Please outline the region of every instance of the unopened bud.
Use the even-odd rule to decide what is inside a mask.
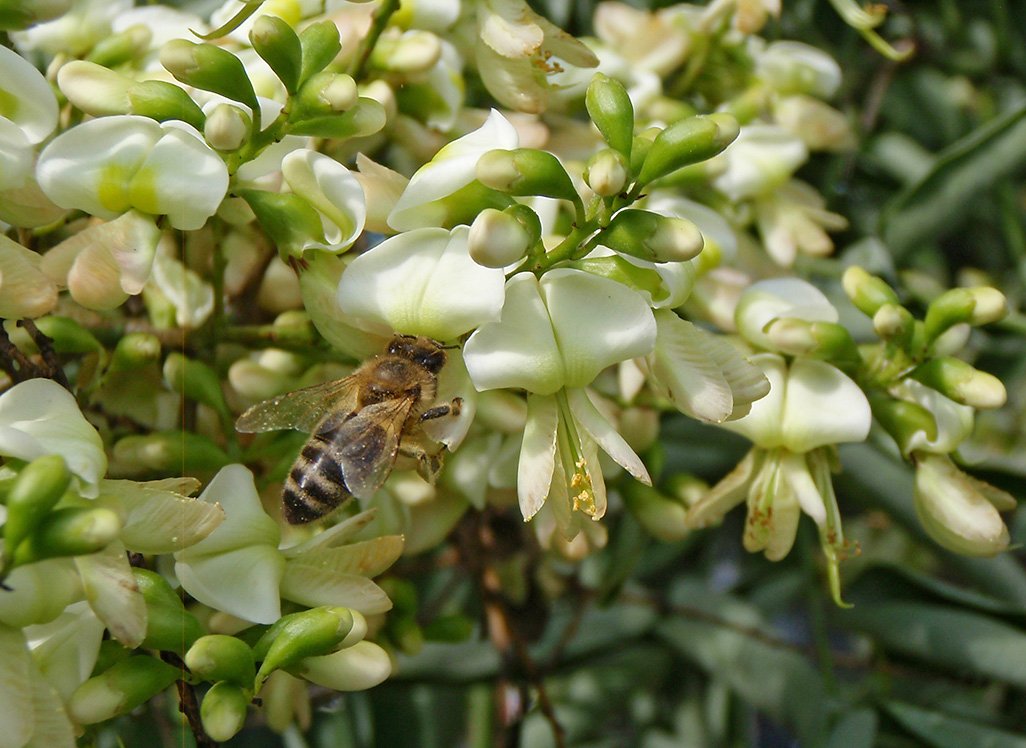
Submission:
[[[85,681],[72,694],[67,704],[68,713],[74,722],[83,725],[94,724],[105,721],[136,708],[169,686],[181,675],[179,670],[153,657],[146,655],[135,655],[114,664],[104,672]]]
[[[110,68],[114,68],[136,60],[146,54],[152,44],[153,34],[150,28],[142,24],[134,24],[119,32],[112,34],[98,41],[89,52],[85,60]]]
[[[117,514],[109,509],[100,508],[70,507],[54,510],[47,515],[46,521],[25,537],[14,550],[13,559],[15,566],[49,558],[83,555],[94,553],[104,548],[119,537],[122,526]]]
[[[244,726],[249,700],[247,693],[237,685],[226,682],[218,682],[207,691],[203,698],[200,709],[200,714],[203,727],[208,736],[216,742],[227,741],[238,733]]]
[[[7,2],[0,4],[0,31],[17,31],[26,29],[37,24],[57,18],[67,12],[71,8],[72,0],[21,0],[17,2]]]
[[[310,76],[320,72],[336,58],[341,49],[340,37],[338,27],[334,21],[325,19],[306,26],[299,34],[300,43],[302,48],[302,73],[300,79],[300,84],[308,80]]]
[[[179,86],[165,81],[148,80],[135,83],[128,92],[131,113],[148,117],[157,121],[182,120],[199,130],[203,129],[205,117],[199,105]]]
[[[369,62],[374,68],[387,72],[406,74],[426,72],[435,66],[441,57],[442,47],[439,37],[429,31],[421,30],[413,30],[394,34],[387,33],[382,35],[374,46]]]
[[[184,470],[188,473],[197,471],[216,470],[229,462],[226,454],[211,440],[199,434],[181,431],[169,431],[143,435],[126,436],[115,444],[113,451],[114,458],[122,468],[135,475],[153,473],[164,473],[170,470]]]
[[[184,661],[194,675],[208,681],[228,681],[239,686],[252,686],[256,673],[254,657],[251,648],[239,638],[221,634],[211,634],[198,639],[185,654]]]
[[[938,432],[936,420],[931,412],[917,403],[892,398],[886,395],[871,395],[869,399],[874,417],[892,437],[903,455],[908,456],[911,449],[925,438],[929,443],[936,439]]]
[[[357,85],[351,76],[329,72],[322,72],[313,76],[303,86],[294,104],[292,118],[298,121],[347,111],[355,105],[359,97]]]
[[[128,333],[119,340],[112,355],[111,362],[108,368],[109,373],[124,371],[132,371],[159,360],[161,353],[161,342],[155,335],[148,333]]]
[[[46,455],[33,460],[20,471],[8,493],[6,503],[7,511],[6,520],[3,530],[5,555],[10,555],[19,544],[40,526],[69,486],[72,476],[63,458],[58,455]]]
[[[164,380],[171,391],[180,393],[190,400],[209,406],[219,413],[225,415],[229,413],[221,386],[221,377],[209,366],[201,361],[190,359],[178,352],[173,352],[168,355],[163,368]]]
[[[97,352],[103,350],[103,346],[90,331],[74,320],[68,317],[51,315],[35,320],[36,328],[52,341],[53,349],[60,354],[83,354]]]
[[[284,257],[300,257],[305,247],[312,243],[319,244],[325,243],[324,228],[320,213],[303,198],[293,193],[279,193],[253,189],[242,189],[237,192],[247,203],[253,211],[260,225],[278,249],[280,255]]]
[[[290,132],[297,135],[343,139],[368,136],[377,132],[383,128],[387,120],[384,107],[377,101],[365,96],[360,96],[354,104],[343,112],[333,109],[327,110],[322,114],[301,119],[297,117],[290,125]],[[349,85],[342,81],[343,89],[330,89],[324,102],[329,106],[339,106],[345,101],[344,90]]]
[[[219,103],[206,118],[203,131],[205,139],[214,149],[222,151],[232,151],[238,149],[245,141],[251,126],[251,118],[239,108],[233,105],[225,103]]]
[[[592,79],[586,93],[585,102],[588,113],[610,148],[629,158],[631,153],[634,129],[634,113],[632,103],[626,90],[620,82],[598,72]]]
[[[855,306],[866,315],[872,318],[883,305],[888,304],[897,306],[900,302],[896,293],[882,278],[868,274],[863,268],[854,265],[847,268],[842,277],[842,285],[846,294]]]
[[[971,293],[975,301],[971,317],[967,320],[970,325],[976,326],[988,324],[1001,320],[1008,314],[1008,306],[1006,296],[995,288],[985,286],[965,289]]]
[[[658,298],[665,293],[662,276],[653,268],[641,267],[630,262],[624,257],[617,255],[592,257],[570,262],[570,266],[590,273],[611,279],[646,293],[652,298]]]
[[[990,374],[976,369],[971,365],[959,359],[951,357],[941,357],[932,359],[917,367],[909,376],[914,379],[936,390],[957,403],[980,409],[989,409],[1001,407],[1006,402],[1007,394],[1004,386],[999,379]]]
[[[656,137],[646,156],[638,178],[639,183],[647,184],[684,166],[706,160],[720,153],[737,138],[740,129],[736,119],[726,113],[716,113],[709,115],[700,115],[676,122],[665,129]]]
[[[578,203],[580,199],[571,179],[557,157],[550,153],[535,149],[522,148],[511,150],[496,149],[485,153],[478,161],[476,168],[477,179],[486,186],[514,196],[534,195],[565,199]]]
[[[686,522],[687,509],[683,504],[664,495],[654,488],[632,480],[627,485],[624,492],[624,497],[627,507],[648,533],[665,542],[676,542],[685,538],[689,531]]]
[[[160,51],[160,63],[178,80],[187,85],[222,95],[227,98],[247,105],[255,115],[259,112],[259,105],[251,82],[241,61],[231,52],[211,44],[193,42],[183,39],[173,39],[163,45]]]
[[[95,116],[103,116],[125,114],[131,110],[127,91],[134,85],[135,81],[102,65],[82,60],[73,60],[60,68],[57,75],[57,83],[62,92],[75,107],[88,114]]]
[[[698,255],[704,246],[704,238],[696,225],[687,219],[665,216],[645,210],[625,209],[615,215],[607,228],[601,231],[596,238],[597,243],[623,254],[654,262],[687,261]]]
[[[283,84],[289,94],[293,94],[298,90],[302,69],[302,47],[298,35],[286,21],[272,14],[260,14],[254,22],[249,35],[252,46],[257,53],[268,65]]]
[[[810,321],[798,318],[780,317],[770,322],[765,331],[768,338],[773,344],[776,350],[791,355],[813,355],[820,358],[835,359],[850,358],[856,348],[849,332],[841,324],[819,321]]]
[[[630,154],[630,171],[635,174],[640,170],[655,140],[662,131],[659,127],[650,127],[635,136],[632,142],[632,146]]]
[[[541,230],[540,221],[536,214],[526,206],[517,204],[503,211],[492,208],[487,208],[479,213],[471,227],[468,238],[469,255],[479,264],[491,268],[503,268],[520,260],[539,241]]]
[[[147,623],[146,634],[141,646],[151,649],[171,651],[181,655],[202,635],[202,629],[196,617],[186,610],[181,599],[160,574],[142,568],[133,568],[132,571],[138,588],[146,604],[147,614]]]
[[[592,190],[601,197],[610,197],[618,194],[623,191],[626,186],[629,175],[629,165],[626,158],[618,151],[610,149],[604,149],[593,155],[589,160],[584,173],[584,179]]]
[[[878,308],[872,318],[874,330],[882,339],[896,342],[902,345],[907,344],[914,336],[916,321],[910,312],[902,306],[890,303],[885,303]]]
[[[968,323],[973,317],[976,301],[975,297],[970,289],[962,288],[955,288],[944,292],[930,303],[924,318],[925,332],[930,342],[952,326],[962,323]]]
[[[267,631],[254,648],[254,654],[259,659],[266,645],[266,652],[254,683],[254,690],[259,691],[260,687],[273,670],[289,668],[304,658],[327,654],[337,649],[350,633],[354,625],[354,617],[350,609],[338,607],[320,607],[283,617]]]

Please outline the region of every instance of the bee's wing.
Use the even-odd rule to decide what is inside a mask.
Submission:
[[[319,384],[283,394],[250,407],[236,421],[236,430],[245,433],[254,433],[274,430],[291,429],[312,432],[327,414],[341,411],[349,414],[356,406],[357,383],[353,376]]]
[[[367,406],[342,423],[334,433],[321,435],[328,438],[337,447],[332,452],[338,461],[347,487],[354,496],[368,500],[386,480],[394,464],[398,450],[404,424],[414,403],[413,399],[395,399]]]

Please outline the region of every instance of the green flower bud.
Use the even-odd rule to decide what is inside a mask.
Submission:
[[[249,35],[250,41],[255,51],[268,65],[283,84],[289,94],[295,94],[298,89],[302,72],[303,50],[299,37],[288,23],[276,16],[264,13],[256,18]]]
[[[359,97],[354,105],[342,113],[335,112],[292,122],[290,132],[297,135],[342,139],[368,136],[380,131],[385,125],[387,120],[384,107],[378,102],[368,97]],[[337,90],[331,93],[331,98],[337,105],[341,99]]]
[[[251,127],[251,119],[238,107],[226,103],[222,103],[217,105],[206,119],[203,129],[204,136],[207,142],[214,148],[221,151],[232,151],[238,149],[245,141]]]
[[[938,391],[942,394],[958,403],[980,409],[989,409],[1001,407],[1006,402],[1007,394],[1004,386],[1000,380],[988,373],[980,371],[962,360],[951,357],[940,357],[929,360],[917,367],[909,376],[914,379]]]
[[[739,125],[733,117],[723,112],[709,115],[700,115],[674,123],[662,131],[655,139],[646,157],[638,178],[638,183],[647,184],[684,166],[706,160],[722,152],[739,135]]]
[[[106,639],[101,642],[96,661],[90,675],[95,676],[100,674],[111,668],[113,665],[126,659],[132,654],[132,650],[129,649],[116,640],[112,639]]]
[[[835,360],[852,360],[857,354],[857,348],[848,330],[838,323],[819,321],[810,321],[798,318],[781,317],[773,320],[765,330],[767,337],[780,352],[792,355],[802,355]]]
[[[629,164],[627,160],[620,152],[609,149],[603,149],[592,156],[589,160],[584,173],[584,179],[592,190],[601,197],[609,197],[619,194],[625,189],[629,176]]]
[[[919,404],[903,400],[897,400],[881,393],[871,393],[868,397],[874,417],[895,441],[903,455],[908,456],[915,436],[921,433],[930,441],[937,439],[937,425],[933,414]]]
[[[596,73],[588,87],[585,99],[586,107],[590,117],[610,147],[630,159],[634,129],[634,110],[627,91],[620,82],[601,73]]]
[[[154,473],[165,473],[170,470],[183,471],[187,473],[215,470],[230,462],[227,455],[211,440],[201,435],[180,431],[168,431],[146,435],[124,437],[115,444],[113,454],[121,468],[135,475]]]
[[[327,72],[321,72],[311,77],[303,86],[294,103],[291,117],[292,121],[302,121],[336,114],[350,109],[359,101],[359,92],[355,81],[350,75]]]
[[[134,655],[116,663],[104,672],[85,681],[73,692],[67,705],[69,715],[77,724],[88,725],[105,721],[136,708],[169,686],[181,676],[179,670],[153,657],[146,655]]]
[[[632,480],[625,485],[624,497],[627,507],[648,533],[665,542],[677,542],[684,539],[688,534],[689,530],[686,523],[687,508],[681,503],[664,495],[654,488]]]
[[[498,191],[517,196],[537,195],[565,199],[577,204],[581,200],[570,177],[557,157],[550,153],[534,149],[520,148],[512,150],[495,149],[486,153],[479,159],[476,168],[476,177],[483,184]]]
[[[880,306],[873,315],[873,328],[882,339],[893,341],[904,347],[908,345],[915,333],[916,321],[908,310],[898,304],[886,303]]]
[[[595,241],[620,253],[655,262],[686,261],[698,256],[704,245],[704,239],[698,227],[687,219],[663,216],[649,211],[634,209],[626,209],[618,212],[613,218],[608,227],[598,234]]]
[[[164,44],[160,51],[160,62],[178,81],[197,88],[219,94],[231,100],[241,102],[250,108],[255,117],[259,117],[259,106],[254,89],[242,63],[236,56],[226,50],[211,44],[193,42],[183,39],[175,39]]]
[[[35,320],[36,328],[52,341],[54,350],[60,354],[82,354],[103,351],[103,346],[90,331],[71,318],[54,315],[50,315]]]
[[[428,31],[414,30],[399,34],[383,34],[374,46],[370,59],[371,66],[379,70],[391,73],[413,74],[426,72],[436,64],[441,57],[442,47],[438,36]]]
[[[99,551],[118,538],[121,530],[121,523],[116,513],[106,508],[68,507],[50,512],[45,523],[39,526],[16,546],[13,556],[14,566],[56,557],[84,555]]]
[[[338,28],[332,20],[324,20],[311,24],[303,29],[299,36],[302,52],[302,69],[300,79],[300,86],[313,75],[320,72],[335,59],[341,50],[340,38]]]
[[[1006,297],[997,289],[990,287],[977,287],[965,289],[972,294],[975,303],[972,314],[967,322],[974,326],[989,324],[1003,319],[1008,313],[1008,306]]]
[[[200,107],[181,87],[165,81],[149,80],[135,83],[128,91],[131,113],[148,117],[157,121],[181,120],[187,123],[199,130],[203,130],[205,117]]]
[[[899,300],[895,291],[881,278],[871,275],[859,266],[850,266],[845,271],[842,277],[842,286],[847,296],[858,309],[868,316],[873,317],[884,304],[899,306]]]
[[[133,576],[147,606],[147,627],[142,646],[151,649],[171,651],[181,655],[202,635],[202,628],[195,616],[186,610],[181,599],[161,575],[145,569],[132,568]]]
[[[651,298],[658,298],[664,294],[662,277],[654,269],[639,267],[631,263],[624,258],[617,255],[612,256],[588,258],[571,262],[570,266],[593,274],[612,279],[636,289],[647,292]]]
[[[72,476],[63,458],[58,455],[47,455],[33,460],[20,471],[8,493],[6,502],[7,510],[6,522],[3,528],[5,557],[10,555],[18,545],[34,531],[49,514],[69,486]]]
[[[630,169],[631,173],[636,174],[642,167],[655,140],[662,131],[656,127],[651,127],[634,136],[630,157]]]
[[[220,742],[229,740],[241,730],[245,722],[249,700],[248,694],[239,686],[226,682],[219,682],[210,688],[204,696],[200,708],[200,715],[204,730],[213,740]]]
[[[286,669],[305,658],[327,654],[336,650],[353,629],[355,620],[350,609],[338,607],[320,607],[286,616],[273,625],[258,642],[254,649],[255,656],[259,659],[266,642],[266,652],[254,683],[254,690],[258,691],[270,673],[277,669]]]
[[[18,0],[14,2],[9,2],[0,3],[0,31],[14,31],[23,30],[42,22],[55,19],[67,12],[71,6],[71,0]]]
[[[58,86],[71,103],[83,112],[95,116],[126,114],[131,110],[127,91],[135,84],[134,80],[99,64],[82,60],[73,60],[62,66],[57,75]]]
[[[199,638],[189,649],[185,655],[184,660],[187,666],[194,675],[208,681],[227,681],[240,686],[252,686],[256,673],[254,656],[251,649],[245,642],[233,636],[213,634]]]
[[[325,242],[322,220],[319,213],[304,199],[293,193],[274,193],[261,190],[245,189],[237,191],[252,209],[260,225],[278,248],[279,254],[284,257],[301,257],[303,248],[311,242],[320,243]]]
[[[119,340],[114,350],[107,373],[135,370],[159,360],[161,353],[161,344],[159,338],[149,333],[128,333]]]
[[[210,407],[223,416],[231,417],[221,386],[221,377],[209,366],[203,362],[188,358],[177,352],[173,352],[168,355],[163,368],[164,379],[170,390],[183,394],[186,398]]]
[[[948,329],[958,324],[967,322],[972,318],[974,309],[976,305],[974,296],[969,289],[961,288],[955,288],[947,291],[936,298],[929,305],[924,319],[925,331],[928,340],[933,341]]]
[[[86,60],[108,68],[114,68],[136,60],[146,54],[152,42],[152,31],[147,27],[141,24],[135,24],[120,32],[110,35],[99,41],[87,55]]]
[[[527,253],[539,241],[541,230],[540,221],[535,213],[526,206],[517,204],[503,211],[492,208],[487,208],[479,213],[471,226],[468,238],[469,255],[479,264],[491,268],[502,268],[512,264],[523,258]]]

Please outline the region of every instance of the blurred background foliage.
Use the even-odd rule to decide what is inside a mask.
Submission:
[[[912,475],[884,439],[869,442],[841,449],[844,471],[836,480],[848,536],[858,539],[862,554],[844,563],[846,610],[833,606],[822,578],[817,541],[810,523],[804,521],[795,553],[775,565],[741,548],[741,513],[729,515],[724,526],[669,543],[654,540],[626,511],[608,519],[611,542],[580,565],[539,564],[517,518],[489,512],[468,514],[449,544],[397,563],[387,590],[397,603],[384,632],[401,653],[396,676],[368,693],[316,695],[310,731],[291,729],[281,739],[286,746],[493,746],[555,746],[762,746],[1026,748],[1026,518],[1022,512],[1008,518],[1015,550],[993,559],[967,559],[942,551],[922,534],[912,508]],[[1026,321],[1021,313],[1026,268],[1026,5],[1011,0],[891,2],[882,37],[915,42],[912,58],[896,63],[879,55],[823,0],[783,0],[783,14],[761,32],[766,39],[799,39],[832,53],[846,74],[836,105],[850,116],[861,142],[854,152],[815,155],[799,175],[827,196],[830,208],[852,220],[833,259],[800,260],[798,270],[828,285],[837,280],[843,259],[854,261],[904,288],[911,308],[958,283],[993,284],[1009,297],[1013,311],[1006,320],[974,335],[975,365],[1001,377],[1008,387],[1009,405],[978,417],[976,437],[961,454],[979,476],[1021,496],[1026,468]],[[743,439],[677,416],[663,424],[662,475],[686,473],[715,482],[744,454]],[[595,0],[535,0],[535,8],[575,35],[589,35]],[[513,634],[504,655],[486,637],[486,618],[504,614]],[[125,718],[115,728],[125,746],[152,743],[146,724]],[[280,740],[266,729],[243,732],[230,746],[268,746]],[[176,746],[191,744],[191,735],[175,733]],[[633,6],[654,8],[672,3],[633,1]],[[467,551],[484,536],[493,546]],[[714,60],[701,73],[716,77]]]

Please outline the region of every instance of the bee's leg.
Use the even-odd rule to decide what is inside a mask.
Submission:
[[[430,452],[414,441],[407,439],[402,444],[399,449],[400,456],[415,460],[417,473],[433,486],[442,466],[442,458],[439,452]]]
[[[458,416],[462,408],[462,398],[455,396],[450,403],[443,405],[433,407],[423,412],[420,416],[420,422],[436,419],[447,416]]]

